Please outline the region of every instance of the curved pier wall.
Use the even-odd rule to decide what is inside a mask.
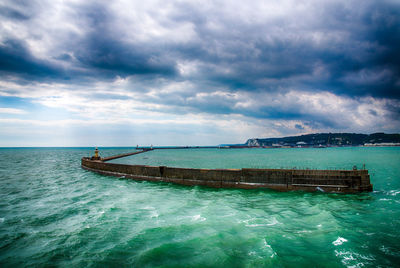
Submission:
[[[287,169],[207,169],[179,168],[160,166],[128,165],[123,164],[107,163],[100,161],[95,161],[88,158],[82,158],[82,167],[102,174],[120,177],[131,178],[136,180],[159,181],[169,182],[186,185],[200,185],[218,188],[267,188],[285,191],[297,190],[312,191],[322,190],[328,192],[336,192],[351,193],[367,191],[372,191],[372,187],[367,170],[309,170]]]

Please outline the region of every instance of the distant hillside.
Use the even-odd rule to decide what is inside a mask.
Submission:
[[[372,144],[393,143],[400,144],[400,134],[394,134],[376,133],[368,135],[369,134],[341,133],[317,133],[315,134],[310,134],[298,136],[294,136],[279,138],[261,138],[263,139],[256,138],[247,140],[245,144],[247,146],[293,146],[356,146],[368,144]]]

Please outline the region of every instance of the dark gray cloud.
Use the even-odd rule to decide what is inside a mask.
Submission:
[[[34,80],[42,80],[43,78],[56,79],[62,79],[63,77],[61,69],[57,66],[53,65],[47,61],[39,59],[32,55],[25,45],[22,40],[9,39],[5,39],[0,47],[0,72],[6,75],[11,75],[15,76],[28,77]]]
[[[0,7],[0,15],[3,17],[10,18],[8,19],[15,20],[27,20],[30,18],[29,16],[14,8],[5,6],[1,6],[3,7]]]
[[[116,76],[149,75],[163,76],[172,79],[181,79],[175,68],[178,61],[196,61],[200,63],[199,72],[195,75],[198,81],[219,83],[233,89],[276,91],[278,87],[295,86],[308,90],[320,89],[350,95],[368,95],[399,98],[400,32],[400,8],[398,3],[382,1],[366,1],[360,2],[324,4],[320,11],[314,10],[309,15],[313,20],[308,23],[298,22],[299,16],[283,16],[270,21],[248,23],[221,12],[199,9],[197,4],[175,4],[169,17],[158,20],[173,28],[172,23],[191,23],[198,38],[185,42],[167,42],[161,39],[153,39],[146,41],[126,41],[124,34],[130,29],[119,30],[123,21],[118,21],[118,15],[107,6],[96,3],[71,6],[73,18],[80,21],[79,27],[84,27],[85,34],[81,36],[72,36],[66,32],[64,36],[66,47],[57,47],[70,53],[60,54],[55,58],[85,69],[83,75],[97,79],[112,78]],[[37,59],[22,46],[22,40],[10,39],[3,44],[1,58],[3,71],[13,72],[17,75],[35,71],[38,77],[56,73],[60,74],[62,80],[66,74],[58,72],[57,68]],[[23,21],[28,30],[31,17],[14,8],[5,6],[1,8],[3,17]],[[82,79],[82,73],[73,68],[65,70],[71,78]],[[323,68],[327,77],[321,77],[315,71],[319,68]],[[15,65],[18,60],[22,62],[20,69]],[[211,28],[210,23],[217,25],[215,29]],[[44,4],[35,8],[47,8]],[[75,55],[73,62],[70,55]]]
[[[90,6],[85,6],[79,13],[86,22],[86,25],[89,29],[85,36],[75,41],[77,46],[72,51],[80,65],[87,69],[92,70],[91,75],[102,75],[106,75],[114,79],[117,75],[123,77],[131,75],[158,75],[167,77],[174,76],[176,72],[175,67],[175,62],[169,59],[168,55],[164,55],[164,51],[160,48],[151,44],[142,44],[128,43],[119,34],[112,22],[115,18],[111,16],[106,8],[101,6]]]
[[[328,92],[356,100],[368,96],[400,100],[400,3],[395,1],[312,1],[305,3],[303,8],[294,1],[282,3],[287,7],[278,8],[265,4],[266,10],[258,10],[263,3],[238,4],[221,1],[218,5],[172,2],[148,7],[139,3],[126,6],[105,2],[60,3],[46,2],[30,2],[29,10],[25,1],[10,2],[0,7],[0,15],[6,26],[1,29],[0,57],[0,75],[5,79],[9,76],[21,81],[46,81],[50,83],[68,80],[72,84],[90,83],[96,81],[113,81],[118,77],[127,78],[134,77],[130,91],[147,92],[157,87],[186,81],[194,86],[183,91],[160,91],[159,96],[143,96],[144,101],[179,107],[187,107],[192,111],[225,114],[235,113],[255,118],[284,119],[301,120],[305,122],[316,121],[327,127],[341,127],[337,120],[332,120],[329,116],[302,110],[296,103],[289,107],[268,103],[254,107],[237,106],[239,100],[215,94],[204,98],[196,97],[196,93],[207,93],[221,91],[236,93],[271,94],[285,93],[294,90],[312,93]],[[53,16],[50,7],[55,6],[63,11],[56,22],[45,18]],[[398,105],[389,106],[390,114],[399,115]],[[182,71],[186,66],[190,71]],[[107,94],[98,97],[107,98]]]

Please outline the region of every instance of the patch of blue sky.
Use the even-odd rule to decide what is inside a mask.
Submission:
[[[14,110],[18,110],[21,112],[0,112],[0,118],[16,118],[30,120],[38,120],[42,121],[53,120],[58,120],[78,118],[76,114],[70,112],[62,108],[58,108],[48,107],[35,102],[34,99],[28,98],[11,97],[5,96],[0,96],[0,108],[9,108]]]

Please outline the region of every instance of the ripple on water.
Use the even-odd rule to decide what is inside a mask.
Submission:
[[[295,192],[283,193],[267,190],[228,190],[178,186],[165,183],[137,182],[98,175],[80,168],[79,157],[89,154],[90,149],[52,149],[0,150],[0,267],[55,265],[60,266],[202,266],[265,267],[329,266],[333,267],[350,266],[396,266],[400,261],[399,251],[400,187],[399,148],[391,149],[378,148],[364,149],[330,148],[326,150],[229,150],[201,151],[201,159],[217,159],[222,153],[225,159],[217,165],[242,165],[249,162],[247,157],[258,155],[252,158],[256,165],[289,165],[280,161],[306,165],[303,158],[317,166],[331,165],[339,167],[355,161],[365,161],[375,172],[371,177],[376,192],[357,195],[344,195]],[[159,154],[152,152],[143,161],[163,163],[165,157],[173,160],[180,155],[172,151]],[[124,149],[104,149],[108,155],[124,152]],[[194,164],[202,164],[196,160]]]

